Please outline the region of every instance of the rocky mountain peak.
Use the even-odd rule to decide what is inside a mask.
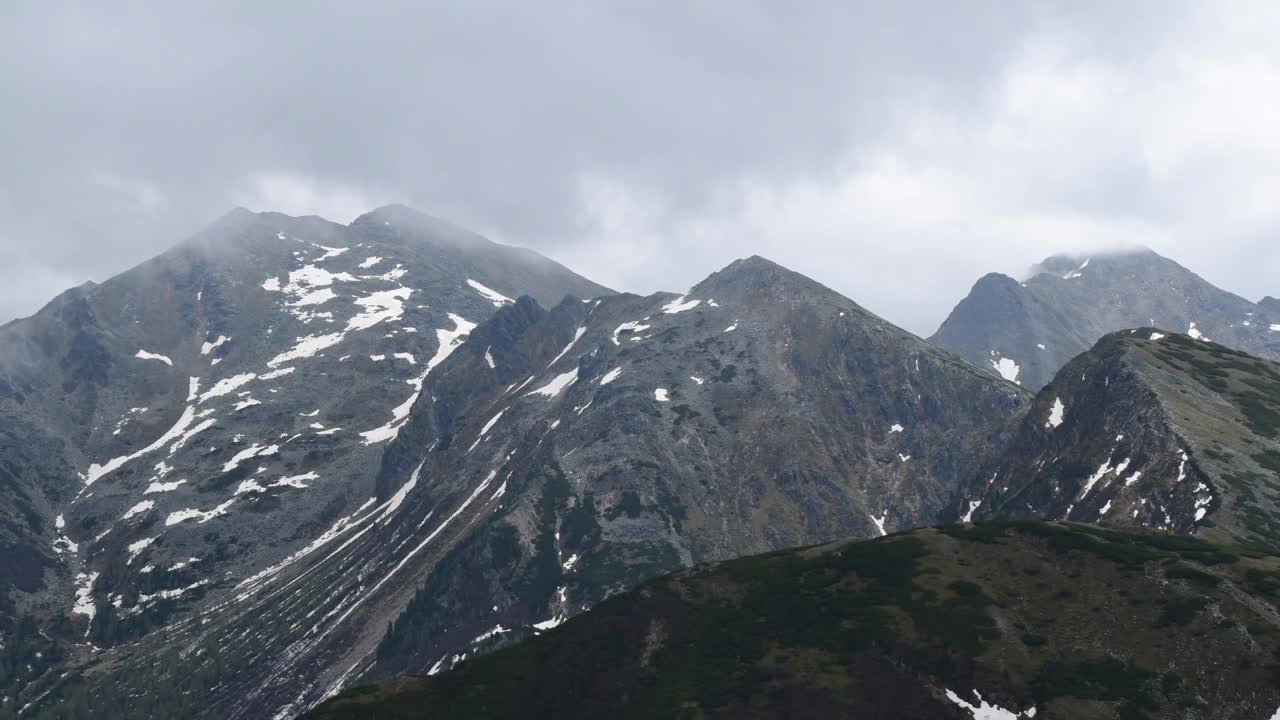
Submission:
[[[691,288],[687,297],[705,296],[731,299],[735,302],[764,305],[775,302],[791,304],[822,304],[854,310],[861,314],[866,314],[865,310],[835,291],[810,278],[757,255],[736,260]]]

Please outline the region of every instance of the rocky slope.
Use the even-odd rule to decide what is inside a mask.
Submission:
[[[1013,439],[979,474],[954,511],[963,518],[1038,517],[1120,525],[1140,525],[1280,551],[1280,365],[1214,343],[1148,328],[1107,335],[1092,350],[1069,363],[1039,395],[1013,434]]]
[[[805,278],[757,257],[736,262],[679,297],[612,297],[594,305],[567,303],[544,315],[531,311],[510,345],[477,330],[470,364],[460,358],[436,378],[441,390],[423,398],[384,464],[384,476],[403,477],[424,461],[432,477],[473,478],[454,493],[489,478],[507,488],[502,504],[444,558],[382,643],[367,677],[440,669],[470,651],[475,638],[553,624],[646,577],[692,564],[850,536],[868,537],[933,522],[955,489],[954,479],[971,473],[1003,420],[1022,409],[1026,396],[875,317],[847,299]],[[492,369],[479,362],[481,337],[494,350]]]
[[[1280,712],[1280,559],[1252,552],[1156,533],[1132,534],[1072,524],[1017,522],[921,530],[866,542],[845,542],[701,566],[659,579],[601,604],[543,636],[470,662],[436,677],[402,679],[349,691],[306,716],[315,720],[362,718],[744,718],[822,717],[960,719],[1195,718],[1201,720],[1271,717]]]
[[[852,535],[867,537],[935,521],[960,478],[972,476],[1007,420],[1023,410],[1030,395],[877,318],[838,294],[760,258],[736,262],[679,297],[667,294],[563,300],[548,311],[527,297],[497,312],[431,372],[384,456],[375,492],[364,504],[353,500],[317,539],[286,561],[234,581],[217,608],[116,651],[111,673],[90,683],[100,699],[108,691],[146,716],[154,712],[145,688],[162,685],[170,697],[204,697],[203,713],[239,717],[289,717],[361,679],[444,669],[466,656],[541,631],[650,577],[691,564]]]
[[[110,662],[108,648],[137,639],[194,612],[205,612],[237,595],[236,584],[306,548],[374,494],[382,449],[401,427],[427,373],[463,341],[469,330],[524,293],[553,303],[568,295],[591,297],[609,292],[542,257],[497,244],[405,208],[389,206],[343,226],[312,218],[234,211],[175,249],[103,283],[70,290],[34,316],[0,327],[0,541],[0,597],[13,598],[2,629],[16,633],[15,615],[38,619],[64,637],[90,642],[70,651],[76,664]],[[8,699],[0,711],[42,694],[54,680],[47,650],[27,670],[4,674]]]
[[[1053,256],[1036,268],[1023,283],[1001,274],[990,274],[980,279],[929,341],[960,355],[982,367],[1036,391],[1048,383],[1062,366],[1090,347],[1105,334],[1123,329],[1150,326],[1207,339],[1267,358],[1280,360],[1280,303],[1269,297],[1257,304],[1217,288],[1175,262],[1147,250],[1084,257]]]

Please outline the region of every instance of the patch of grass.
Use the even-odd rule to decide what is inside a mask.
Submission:
[[[1224,579],[1214,574],[1204,572],[1188,566],[1182,565],[1171,568],[1166,571],[1166,577],[1172,579],[1184,579],[1202,586],[1209,587],[1217,587]]]
[[[1172,599],[1166,602],[1157,621],[1157,627],[1183,626],[1191,623],[1208,602],[1204,597],[1194,597],[1184,596]]]
[[[1233,394],[1233,398],[1244,415],[1246,423],[1253,432],[1264,437],[1275,439],[1280,435],[1280,411],[1277,407],[1276,401],[1255,392]]]
[[[1252,456],[1255,461],[1265,469],[1280,477],[1280,452],[1272,451],[1269,450]]]
[[[1039,706],[1059,697],[1065,697],[1109,701],[1129,701],[1140,700],[1146,703],[1150,701],[1148,685],[1155,677],[1153,673],[1137,666],[1132,661],[1126,662],[1113,658],[1107,658],[1074,663],[1051,662],[1042,667],[1032,683],[1032,692]]]

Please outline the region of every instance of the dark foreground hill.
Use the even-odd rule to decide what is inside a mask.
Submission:
[[[545,635],[469,662],[436,677],[406,678],[346,692],[305,716],[314,720],[349,718],[948,718],[1052,720],[1056,718],[1269,718],[1280,709],[1280,557],[1153,532],[1132,533],[1081,525],[1024,521],[925,529],[865,542],[844,542],[705,565],[652,581],[603,603]]]

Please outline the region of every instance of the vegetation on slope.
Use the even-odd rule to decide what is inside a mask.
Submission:
[[[613,598],[541,637],[463,664],[453,672],[354,689],[317,708],[308,718],[611,718],[769,718],[774,717],[953,718],[973,717],[947,692],[976,707],[982,702],[1039,718],[1159,718],[1194,707],[1202,718],[1267,717],[1280,703],[1280,557],[1163,534],[1122,532],[1075,524],[1006,522],[920,530],[866,542],[848,542],[739,559],[670,575]]]

